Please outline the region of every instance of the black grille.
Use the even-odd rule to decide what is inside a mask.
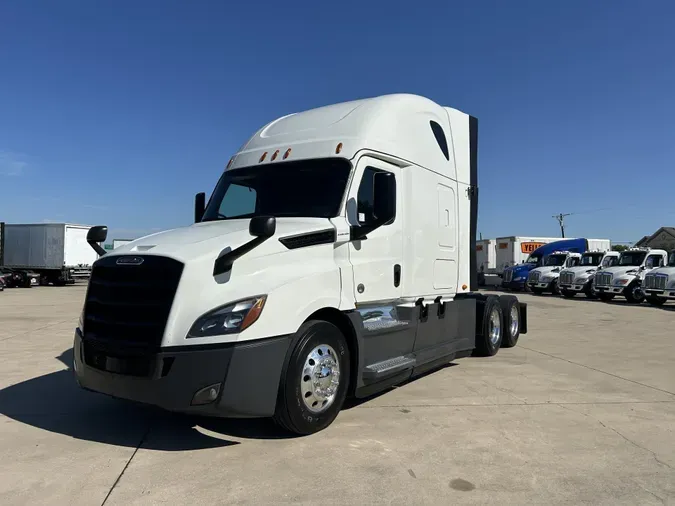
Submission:
[[[93,268],[86,298],[84,317],[84,334],[85,341],[92,339],[115,347],[152,349],[160,345],[168,317],[183,268],[183,264],[173,259],[157,256],[136,256],[132,258],[143,262],[137,265],[125,264],[118,265],[117,260],[130,257],[117,256],[105,257],[99,260]]]

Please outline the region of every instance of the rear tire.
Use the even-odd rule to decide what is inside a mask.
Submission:
[[[516,346],[520,333],[520,305],[518,299],[513,296],[503,296],[499,298],[502,311],[504,324],[503,331],[503,336],[501,344],[501,348],[510,348]]]
[[[282,372],[274,421],[288,431],[301,435],[307,435],[323,430],[335,420],[345,400],[350,379],[350,357],[347,342],[340,330],[334,324],[321,320],[310,320],[301,326],[293,340]]]
[[[563,289],[561,292],[562,296],[566,298],[574,298],[576,294],[575,292],[569,290]]]
[[[667,299],[655,296],[650,296],[646,297],[646,299],[649,304],[655,306],[661,306],[665,304],[667,300]]]
[[[477,319],[476,346],[474,351],[474,355],[487,357],[488,356],[494,356],[498,351],[501,345],[503,339],[504,321],[502,310],[498,296],[490,295],[483,300],[477,299]]]

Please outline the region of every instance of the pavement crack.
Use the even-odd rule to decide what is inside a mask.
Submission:
[[[24,336],[28,334],[42,330],[65,323],[71,321],[71,319],[61,321],[42,326],[25,332],[21,332],[17,334],[11,335],[0,340],[2,342],[18,337]]]
[[[675,396],[675,393],[650,385],[645,384],[638,381],[627,378],[583,364],[561,357],[530,348],[521,345],[520,348],[536,353],[555,359],[559,360],[591,370],[619,379],[654,390],[673,396]]]
[[[666,462],[662,461],[654,451],[639,444],[628,437],[615,428],[605,423],[595,416],[575,410],[563,404],[559,404],[559,406],[572,412],[586,416],[598,422],[603,427],[610,430],[630,444],[638,448],[651,454],[654,459],[657,463],[670,469],[675,471],[675,468]]]
[[[104,506],[114,490],[120,481],[130,464],[145,441],[151,429],[151,425],[148,425],[147,429],[141,438],[139,442],[134,451],[128,460],[125,465],[108,492],[101,505]]]

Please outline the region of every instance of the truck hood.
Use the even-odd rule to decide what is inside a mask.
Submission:
[[[578,276],[579,275],[587,272],[588,271],[593,271],[588,273],[589,275],[596,272],[597,271],[597,267],[593,266],[573,266],[575,267],[570,267],[566,268],[562,271],[560,272],[571,272]]]
[[[208,256],[214,259],[227,249],[234,249],[253,239],[248,230],[250,219],[237,219],[206,222],[194,224],[190,226],[168,230],[140,238],[116,249],[109,255],[146,254],[168,256],[185,263]],[[328,219],[318,218],[279,218],[275,235],[245,255],[248,259],[257,258],[288,250],[278,241],[281,237],[335,228]]]
[[[552,266],[543,266],[532,270],[532,272],[538,272],[543,276],[548,275],[552,275],[556,276],[560,274],[560,271],[555,271],[554,273],[554,270],[559,268],[560,267]]]
[[[524,275],[528,273],[535,268],[534,264],[530,264],[524,263],[526,264],[519,264],[515,266],[509,267],[511,268],[507,269],[513,271],[514,278],[517,277]]]
[[[606,268],[599,272],[611,274],[614,278],[626,275],[627,272],[633,270],[637,271],[640,267],[628,266],[615,266]]]
[[[228,220],[200,223],[147,236],[120,247],[102,258],[107,259],[124,256],[162,256],[172,258],[184,264],[162,342],[163,346],[214,344],[246,339],[291,333],[297,330],[297,322],[293,319],[308,306],[322,304],[337,307],[340,303],[340,271],[334,257],[334,242],[288,249],[279,239],[300,234],[337,229],[329,219],[278,218],[275,235],[235,260],[230,270],[214,275],[214,264],[218,257],[247,243],[253,239],[248,230],[250,220]],[[192,324],[207,312],[229,303],[260,295],[267,295],[267,301],[261,317],[254,325],[240,333],[213,337],[186,338]],[[315,299],[289,304],[288,300],[299,293],[311,293],[311,286],[319,283],[332,298],[328,301]]]

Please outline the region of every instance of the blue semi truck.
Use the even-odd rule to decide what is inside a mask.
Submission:
[[[523,263],[506,268],[503,273],[502,282],[501,286],[505,289],[520,291],[526,288],[526,282],[530,271],[543,265],[546,257],[556,251],[569,251],[583,254],[587,251],[596,249],[604,251],[610,249],[610,244],[609,240],[599,239],[573,238],[569,239],[564,239],[546,244],[541,246],[531,253],[527,259]]]

